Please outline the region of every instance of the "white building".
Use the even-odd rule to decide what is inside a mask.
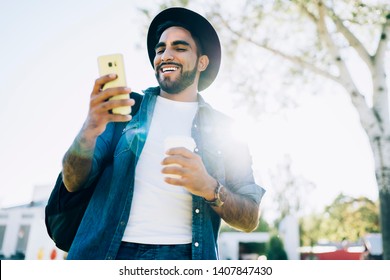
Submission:
[[[50,238],[47,233],[44,220],[44,211],[52,186],[39,186],[35,188],[32,202],[28,204],[12,207],[0,209],[0,259],[27,259],[31,260],[44,259],[64,259],[65,253],[56,247],[54,243]]]
[[[279,229],[279,233],[283,241],[285,250],[287,254],[289,260],[299,260],[300,258],[300,254],[299,250],[300,246],[300,242],[299,223],[297,218],[291,215],[284,217],[284,219],[280,222]]]
[[[222,260],[228,260],[251,259],[258,259],[262,257],[255,253],[249,254],[245,254],[240,252],[240,245],[247,243],[266,243],[269,241],[270,237],[269,233],[263,232],[254,232],[250,233],[238,232],[225,232],[221,233],[218,241],[220,258]]]

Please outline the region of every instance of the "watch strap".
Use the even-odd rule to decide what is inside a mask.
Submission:
[[[215,190],[214,195],[214,199],[210,201],[205,199],[204,199],[206,203],[207,203],[212,206],[217,207],[221,207],[224,203],[224,199],[222,197],[221,193],[224,186],[217,181],[218,183],[218,184]]]

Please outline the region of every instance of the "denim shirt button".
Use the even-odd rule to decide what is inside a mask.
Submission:
[[[122,220],[120,223],[121,226],[124,226],[125,224],[124,220],[123,222]]]
[[[199,243],[197,242],[195,242],[194,245],[195,247],[199,247]]]
[[[200,212],[200,210],[199,209],[195,209],[195,213],[199,214]]]

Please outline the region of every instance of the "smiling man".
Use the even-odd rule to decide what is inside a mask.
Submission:
[[[168,22],[158,28],[157,36],[160,37],[159,43],[155,46],[156,54],[154,61],[154,66],[156,70],[156,77],[162,91],[162,97],[165,94],[177,94],[185,91],[189,93],[194,91],[197,92],[196,86],[197,86],[199,78],[199,73],[203,71],[207,68],[209,61],[207,55],[201,55],[199,39],[197,44],[189,31],[180,23]],[[196,95],[190,94],[192,96],[192,100],[182,100],[185,101],[196,101]],[[165,31],[160,36],[161,29]]]
[[[134,99],[110,101],[109,97],[132,92],[127,88],[102,89],[104,84],[115,79],[111,74],[97,79],[93,88],[88,116],[80,132],[65,155],[63,161],[63,181],[68,191],[72,192],[90,187],[97,177],[99,181],[69,252],[68,259],[210,259],[219,259],[217,242],[221,219],[233,227],[248,233],[257,227],[259,219],[259,206],[264,190],[254,182],[251,159],[247,146],[231,137],[229,127],[232,121],[212,108],[204,101],[198,92],[207,88],[216,78],[221,63],[221,47],[216,31],[204,17],[192,11],[182,8],[170,8],[159,13],[152,22],[149,28],[147,41],[149,58],[154,70],[159,86],[145,90],[139,112],[134,116],[110,114],[111,109],[123,106],[134,106]],[[196,145],[194,149],[186,148],[184,144],[165,150],[163,142],[172,135],[193,139]],[[116,122],[127,122],[115,149],[110,149]],[[112,176],[102,176],[104,162],[109,158],[113,158]]]

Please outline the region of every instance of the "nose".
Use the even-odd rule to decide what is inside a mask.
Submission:
[[[164,62],[165,61],[171,61],[173,60],[173,56],[171,52],[167,49],[165,49],[165,50],[161,56],[161,60]]]

